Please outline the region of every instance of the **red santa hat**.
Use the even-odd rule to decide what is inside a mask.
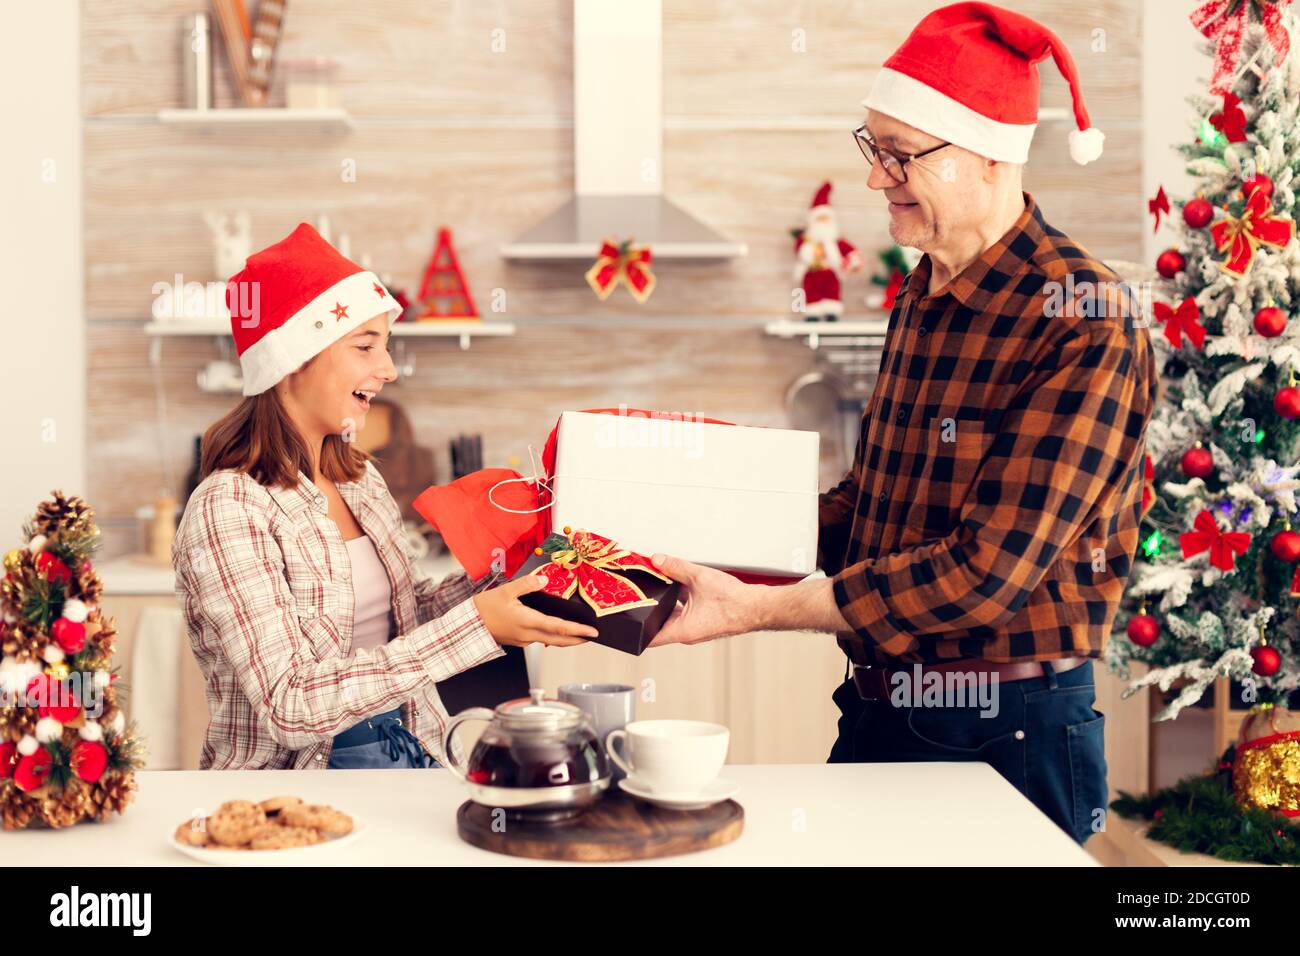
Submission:
[[[390,328],[403,310],[376,276],[340,254],[307,223],[300,223],[288,237],[248,257],[244,269],[228,280],[226,294],[234,338],[243,374],[243,395],[250,396],[264,392],[338,339],[379,315],[387,314]]]
[[[826,181],[818,189],[811,203],[810,212],[810,217],[814,216],[820,212],[831,211],[830,200],[830,194],[832,187],[831,182]]]
[[[1104,134],[1091,126],[1072,57],[1062,41],[1048,28],[1028,17],[984,2],[962,2],[943,7],[925,16],[884,65],[863,105],[990,159],[1024,164],[1036,126],[1039,103],[1039,73],[1035,64],[1051,56],[1070,88],[1077,128],[1069,133],[1070,156],[1081,165],[1100,157]]]

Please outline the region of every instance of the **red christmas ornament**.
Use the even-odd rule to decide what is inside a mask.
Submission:
[[[1253,659],[1252,671],[1258,675],[1266,677],[1274,675],[1279,671],[1281,664],[1281,657],[1276,648],[1266,645],[1260,645],[1251,649],[1251,655]]]
[[[46,674],[41,674],[32,678],[27,687],[27,698],[29,706],[34,703],[37,708],[39,717],[51,717],[63,724],[73,721],[81,711],[81,706],[66,684]]]
[[[1272,538],[1270,546],[1273,554],[1278,560],[1289,563],[1295,562],[1300,559],[1300,534],[1288,529],[1279,532]]]
[[[17,753],[15,743],[6,741],[8,742],[0,743],[0,780],[7,779],[12,776],[15,766]]]
[[[71,574],[70,570],[64,562],[54,554],[48,551],[43,551],[35,557],[34,565],[37,571],[42,573],[51,582],[66,584],[70,581]]]
[[[1160,629],[1158,621],[1151,615],[1142,614],[1131,617],[1126,629],[1128,638],[1135,644],[1142,647],[1151,647],[1158,638]]]
[[[49,777],[53,760],[51,753],[44,747],[39,747],[34,753],[20,757],[15,766],[13,776],[16,786],[26,793],[41,787]]]
[[[1199,229],[1209,224],[1213,217],[1213,206],[1208,200],[1199,197],[1188,201],[1183,208],[1183,217],[1185,222],[1190,228]]]
[[[1194,530],[1180,534],[1179,541],[1183,559],[1208,551],[1210,563],[1225,573],[1235,571],[1235,557],[1242,555],[1248,550],[1251,542],[1251,534],[1244,532],[1225,532],[1220,529],[1212,512],[1203,508],[1194,519]]]
[[[1204,479],[1210,476],[1214,471],[1213,457],[1210,451],[1202,447],[1195,447],[1186,451],[1181,460],[1181,469],[1187,477]]]
[[[1184,270],[1186,263],[1182,254],[1176,249],[1171,248],[1161,253],[1156,261],[1156,267],[1159,274],[1166,279],[1172,279],[1179,272]]]
[[[1256,190],[1261,191],[1266,198],[1271,198],[1274,188],[1273,180],[1264,174],[1257,174],[1243,183],[1243,196],[1248,199]]]
[[[98,741],[81,740],[73,747],[69,760],[70,766],[74,773],[85,782],[97,783],[103,775],[107,764],[108,754],[103,744]]]
[[[1283,334],[1287,321],[1287,315],[1281,308],[1269,305],[1259,309],[1254,316],[1254,327],[1256,332],[1262,336],[1271,338]]]
[[[1285,419],[1294,419],[1300,417],[1300,390],[1294,386],[1287,386],[1277,392],[1273,403],[1275,411]]]
[[[86,631],[84,623],[72,621],[64,617],[60,617],[51,624],[50,633],[52,638],[65,653],[70,655],[78,653],[84,648],[86,639]]]

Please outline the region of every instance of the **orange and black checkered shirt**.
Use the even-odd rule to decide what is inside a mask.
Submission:
[[[854,664],[891,664],[973,658],[1004,662],[1101,655],[1138,547],[1146,427],[1155,403],[1157,378],[1152,345],[1132,292],[1114,272],[1044,220],[1032,197],[1025,193],[1026,209],[1007,233],[941,290],[927,295],[931,262],[923,256],[892,309],[876,388],[863,414],[853,467],[841,483],[821,496],[819,558],[832,583],[836,602],[854,631],[840,634],[839,643]]]

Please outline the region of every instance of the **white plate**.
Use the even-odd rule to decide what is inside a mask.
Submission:
[[[739,791],[739,785],[719,777],[694,794],[663,794],[650,792],[630,782],[629,777],[618,780],[620,788],[635,797],[664,808],[678,810],[692,810],[703,809],[730,798]]]
[[[174,849],[196,860],[215,865],[257,866],[306,865],[329,865],[336,862],[331,852],[355,841],[364,831],[365,823],[351,813],[353,828],[348,834],[334,837],[326,837],[325,841],[314,845],[273,850],[250,850],[193,846],[179,842],[173,833],[168,835],[168,842]]]

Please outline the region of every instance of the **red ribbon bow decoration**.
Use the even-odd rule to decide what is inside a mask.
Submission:
[[[538,569],[537,573],[545,576],[548,582],[541,592],[567,600],[577,591],[598,617],[639,607],[655,606],[658,602],[647,597],[638,585],[617,572],[635,569],[648,573],[666,582],[672,579],[657,570],[646,556],[618,548],[614,541],[592,532],[577,530],[569,535],[567,548],[562,547],[549,552],[551,563]]]
[[[1234,93],[1224,93],[1223,109],[1212,114],[1209,120],[1211,126],[1220,132],[1228,142],[1244,142],[1246,138],[1246,118],[1244,112],[1240,107],[1240,99]]]
[[[1153,232],[1158,232],[1160,222],[1161,214],[1169,214],[1171,208],[1167,197],[1162,186],[1160,186],[1155,197],[1148,200],[1148,212],[1156,217]]]
[[[1197,30],[1214,43],[1215,59],[1209,89],[1212,93],[1224,93],[1230,90],[1240,64],[1242,41],[1254,10],[1263,26],[1268,40],[1275,51],[1275,65],[1281,66],[1289,50],[1289,37],[1282,23],[1282,10],[1291,4],[1291,0],[1210,0],[1191,12],[1190,19]]]
[[[585,274],[588,282],[601,300],[606,299],[621,280],[638,303],[643,303],[650,297],[655,285],[655,277],[651,271],[652,254],[649,246],[634,246],[631,239],[621,243],[608,238],[602,243],[596,263]]]
[[[1194,530],[1180,534],[1180,545],[1185,559],[1209,549],[1211,564],[1225,572],[1231,572],[1235,565],[1235,557],[1245,553],[1251,543],[1251,535],[1245,532],[1223,532],[1219,527],[1212,513],[1204,508],[1194,519]]]
[[[1211,225],[1211,236],[1219,253],[1227,252],[1227,257],[1221,265],[1222,270],[1238,278],[1243,277],[1250,269],[1257,246],[1262,244],[1280,249],[1288,245],[1295,238],[1295,221],[1273,215],[1272,200],[1257,188],[1248,197],[1245,210],[1240,217],[1227,216]]]
[[[1207,331],[1199,322],[1199,310],[1194,298],[1188,296],[1175,310],[1165,303],[1157,302],[1152,305],[1156,319],[1164,324],[1164,335],[1174,348],[1178,349],[1182,347],[1184,333],[1191,340],[1197,350],[1201,350]]]

